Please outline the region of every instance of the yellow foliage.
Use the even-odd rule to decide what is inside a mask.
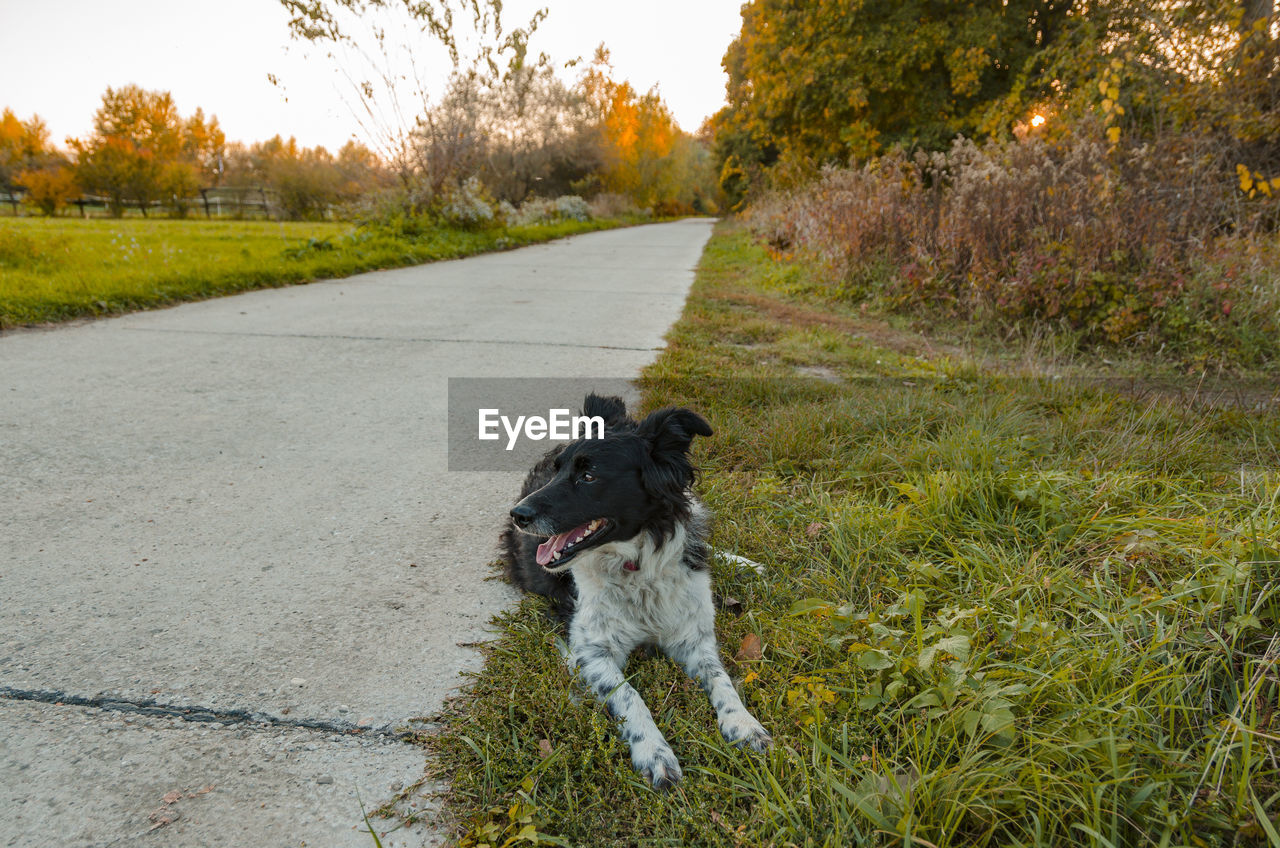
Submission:
[[[990,60],[985,49],[978,47],[965,48],[957,47],[952,52],[947,61],[951,74],[952,91],[956,96],[966,97],[976,95],[980,89],[983,73],[990,64]]]
[[[1236,169],[1239,179],[1239,184],[1241,191],[1246,192],[1250,191],[1253,186],[1253,180],[1249,169],[1244,164],[1237,164]]]
[[[598,53],[593,65],[584,76],[581,85],[594,109],[602,141],[604,164],[599,175],[604,191],[628,196],[639,206],[667,212],[688,207],[689,199],[684,199],[690,174],[696,165],[698,150],[696,142],[680,129],[669,109],[655,90],[640,95],[628,81],[617,82],[611,78],[606,53]],[[721,176],[722,183],[733,178],[735,173],[727,161]]]
[[[1117,118],[1123,115],[1125,111],[1118,102],[1120,93],[1119,89],[1117,72],[1123,66],[1120,60],[1116,59],[1111,62],[1110,67],[1103,70],[1097,86],[1102,99],[1100,104],[1105,124],[1109,126],[1114,123]],[[1120,132],[1118,128],[1111,127],[1107,131],[1107,135],[1112,145],[1118,143]]]
[[[63,164],[54,167],[24,171],[15,178],[14,183],[27,190],[27,202],[39,208],[42,213],[48,216],[53,215],[79,194],[71,169]]]
[[[1254,172],[1243,163],[1238,163],[1235,168],[1238,179],[1239,190],[1250,198],[1254,198],[1259,194],[1269,198],[1273,196],[1273,191],[1280,194],[1280,177],[1269,179],[1259,172]]]

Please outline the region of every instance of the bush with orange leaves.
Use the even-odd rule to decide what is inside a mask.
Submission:
[[[73,170],[63,162],[46,167],[26,170],[17,175],[14,181],[15,185],[24,188],[26,193],[25,200],[36,207],[44,216],[53,216],[80,194]]]

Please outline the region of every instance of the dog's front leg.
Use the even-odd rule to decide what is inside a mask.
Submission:
[[[760,723],[744,706],[720,660],[713,629],[707,628],[691,638],[665,647],[667,654],[684,668],[687,674],[701,684],[716,711],[719,729],[726,741],[738,747],[749,747],[761,753],[773,743],[771,737]]]
[[[632,762],[636,770],[648,779],[655,788],[664,789],[671,787],[683,777],[680,765],[667,741],[654,722],[650,712],[640,696],[626,680],[620,668],[626,654],[620,658],[608,646],[588,643],[571,646],[571,664],[586,686],[606,705],[612,716],[619,720],[621,735],[630,747]]]

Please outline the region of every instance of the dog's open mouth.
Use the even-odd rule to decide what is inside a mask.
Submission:
[[[556,567],[563,563],[581,548],[587,546],[589,540],[597,540],[609,526],[607,519],[596,519],[590,522],[560,534],[554,535],[538,546],[536,554],[536,562],[543,567]]]

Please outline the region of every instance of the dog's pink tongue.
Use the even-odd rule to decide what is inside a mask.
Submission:
[[[587,525],[553,536],[538,546],[535,559],[539,565],[546,566],[552,562],[554,554],[562,549],[574,538],[580,535]]]
[[[546,566],[551,563],[555,553],[564,547],[567,543],[570,535],[573,531],[569,531],[552,537],[538,546],[536,553],[536,560],[539,565]]]

